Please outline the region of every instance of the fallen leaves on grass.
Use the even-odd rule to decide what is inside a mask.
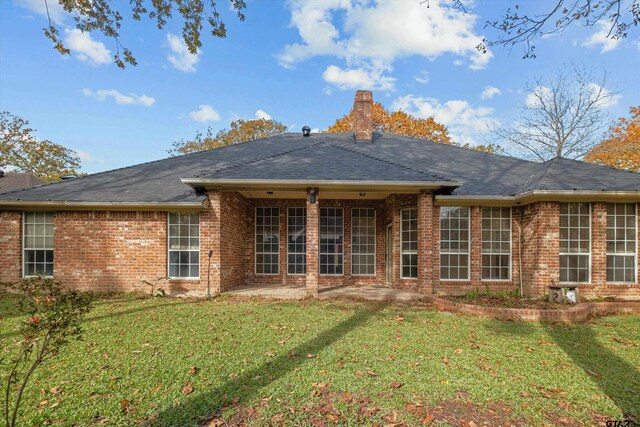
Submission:
[[[183,386],[181,390],[183,395],[186,396],[190,394],[194,391],[194,389],[190,382],[186,382]]]

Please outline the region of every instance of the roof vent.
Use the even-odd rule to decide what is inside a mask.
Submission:
[[[4,177],[5,172],[3,171],[5,170],[0,170],[0,178]]]
[[[71,180],[77,178],[77,176],[75,175],[64,175],[66,176],[62,176],[60,179],[64,181],[69,180]]]
[[[303,138],[304,137],[309,137],[311,132],[311,130],[309,126],[304,126],[302,129]]]

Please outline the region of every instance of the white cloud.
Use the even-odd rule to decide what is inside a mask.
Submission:
[[[104,160],[98,159],[96,158],[88,152],[81,150],[76,149],[74,150],[73,150],[79,158],[81,162],[88,163],[104,163]]]
[[[602,20],[597,23],[599,29],[597,32],[593,33],[591,37],[583,41],[582,46],[589,47],[600,47],[600,52],[603,53],[616,49],[622,40],[619,38],[611,38],[615,33],[615,27],[610,35],[612,23],[606,20]]]
[[[552,91],[549,87],[543,86],[535,86],[531,92],[527,94],[525,103],[527,107],[532,108],[537,108],[542,105],[541,100],[545,100],[549,99],[552,95]]]
[[[291,10],[291,26],[297,28],[301,41],[285,46],[277,58],[282,66],[289,68],[314,56],[332,56],[344,60],[347,65],[330,70],[339,85],[345,86],[345,80],[366,79],[365,73],[387,83],[378,85],[390,91],[394,85],[388,83],[394,62],[398,59],[411,56],[419,56],[432,60],[446,54],[464,58],[472,70],[485,67],[492,57],[491,51],[484,55],[475,48],[484,38],[474,31],[477,19],[476,15],[463,13],[443,0],[431,0],[428,5],[415,1],[379,0],[375,2],[356,0],[328,0],[320,2],[315,0],[293,0],[288,3]]]
[[[193,55],[188,49],[185,42],[181,37],[171,34],[167,34],[167,38],[169,45],[170,52],[167,56],[167,58],[172,65],[177,69],[184,72],[195,72],[197,63],[199,62],[199,54]],[[202,49],[198,52],[201,53]]]
[[[195,111],[189,113],[189,116],[192,120],[200,122],[219,121],[221,118],[218,112],[214,110],[212,106],[204,104],[199,106],[199,110]]]
[[[112,98],[118,105],[139,105],[147,107],[151,106],[156,102],[155,98],[145,95],[137,95],[132,93],[128,94],[124,94],[114,89],[101,89],[94,91],[87,88],[82,90],[82,94],[88,97],[92,97],[100,101],[104,101],[109,98]]]
[[[481,95],[482,100],[483,99],[490,99],[501,94],[502,93],[500,89],[496,87],[492,86],[485,86],[485,87]]]
[[[15,4],[31,11],[46,18],[49,16],[53,23],[60,25],[62,24],[67,14],[57,0],[49,1],[46,3],[42,0],[14,0]]]
[[[74,29],[65,28],[65,44],[80,61],[88,63],[91,65],[95,66],[103,64],[107,64],[111,62],[111,51],[105,47],[104,43],[92,39],[89,33],[80,31],[79,29],[73,28]]]
[[[429,73],[426,71],[422,71],[420,72],[414,76],[414,80],[419,83],[422,84],[426,84],[429,82],[430,78]]]
[[[593,97],[600,95],[601,100],[597,105],[602,109],[609,108],[614,106],[618,103],[622,96],[619,94],[613,94],[608,90],[600,85],[595,83],[589,83],[588,87]]]
[[[326,82],[331,84],[340,89],[370,89],[391,90],[394,86],[395,78],[385,76],[380,72],[366,70],[362,68],[354,69],[343,69],[334,65],[330,65],[323,73],[323,78]]]
[[[595,98],[599,93],[600,99],[598,106],[602,109],[608,108],[616,105],[621,98],[621,95],[612,93],[610,91],[596,83],[589,83],[586,88],[591,92],[591,96]],[[547,101],[548,104],[551,103],[551,99],[553,95],[552,89],[546,86],[535,86],[532,92],[528,93],[526,99],[526,106],[530,108],[539,108],[543,101]]]
[[[257,119],[272,120],[272,116],[263,110],[259,109],[255,112],[255,115]]]
[[[451,135],[455,141],[462,144],[467,143],[474,145],[479,142],[476,137],[486,132],[499,123],[493,116],[494,109],[480,106],[475,107],[465,100],[450,100],[442,103],[438,99],[432,98],[418,97],[410,95],[396,99],[392,105],[392,110],[402,110],[417,117],[426,118],[433,116],[435,120],[446,125]]]

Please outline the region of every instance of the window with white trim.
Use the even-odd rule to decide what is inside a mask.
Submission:
[[[614,283],[635,283],[637,275],[637,212],[636,205],[632,203],[613,203],[607,205],[607,281]]]
[[[256,245],[255,254],[256,274],[273,275],[279,273],[279,208],[263,207],[256,207]]]
[[[375,209],[371,208],[352,208],[352,220],[351,224],[352,236],[352,243],[351,247],[352,255],[352,261],[351,265],[352,271],[352,275],[375,275],[376,228],[376,218]]]
[[[200,246],[199,231],[199,213],[169,213],[168,249],[169,255],[168,276],[172,278],[199,278],[199,266],[200,262],[199,251]]]
[[[401,212],[400,233],[401,251],[401,278],[406,279],[412,279],[417,278],[418,258],[418,241],[417,218],[417,209],[403,209]]]
[[[484,207],[482,210],[482,280],[509,280],[511,276],[511,208],[507,207]]]
[[[53,276],[54,256],[54,221],[52,212],[24,212],[23,235],[23,276],[28,277],[40,275],[45,276]]]
[[[469,280],[470,260],[469,252],[470,250],[470,216],[468,207],[440,207],[440,276],[441,280]]]
[[[588,283],[590,279],[591,235],[591,224],[590,203],[560,203],[560,282],[571,283]]]
[[[343,212],[342,208],[327,208],[320,208],[320,274],[327,275],[343,275]]]
[[[306,274],[306,207],[290,207],[288,210],[288,239],[287,246],[288,250],[287,261],[288,274]]]

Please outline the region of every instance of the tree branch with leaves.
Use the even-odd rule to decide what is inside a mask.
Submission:
[[[623,117],[611,126],[607,135],[603,141],[591,149],[585,157],[585,160],[593,163],[640,172],[640,106],[636,107],[631,107],[629,111],[630,118]]]
[[[114,2],[110,0],[41,0],[45,2],[48,18],[48,26],[43,30],[46,37],[53,41],[54,49],[64,55],[71,53],[66,46],[62,38],[57,24],[52,20],[49,10],[53,3],[57,3],[67,12],[72,15],[75,27],[83,32],[91,32],[96,31],[115,42],[116,52],[113,57],[115,64],[121,68],[125,68],[127,64],[135,66],[137,62],[132,51],[121,42],[121,29],[124,16],[127,12],[119,10],[116,6],[123,6],[125,2]],[[174,19],[175,14],[183,18],[182,36],[190,53],[197,54],[202,45],[201,36],[205,21],[208,25],[211,35],[220,38],[226,37],[227,28],[217,9],[218,0],[129,0],[130,8],[129,14],[133,20],[140,21],[144,16],[154,21],[159,30],[163,29],[169,20]],[[244,11],[247,3],[243,0],[229,0],[231,9],[235,11],[240,21],[245,19]]]
[[[5,111],[0,113],[0,168],[11,168],[19,172],[30,173],[48,182],[58,181],[62,176],[79,174],[80,160],[76,152],[53,142],[36,138],[34,134],[35,130],[29,127],[28,121]]]

